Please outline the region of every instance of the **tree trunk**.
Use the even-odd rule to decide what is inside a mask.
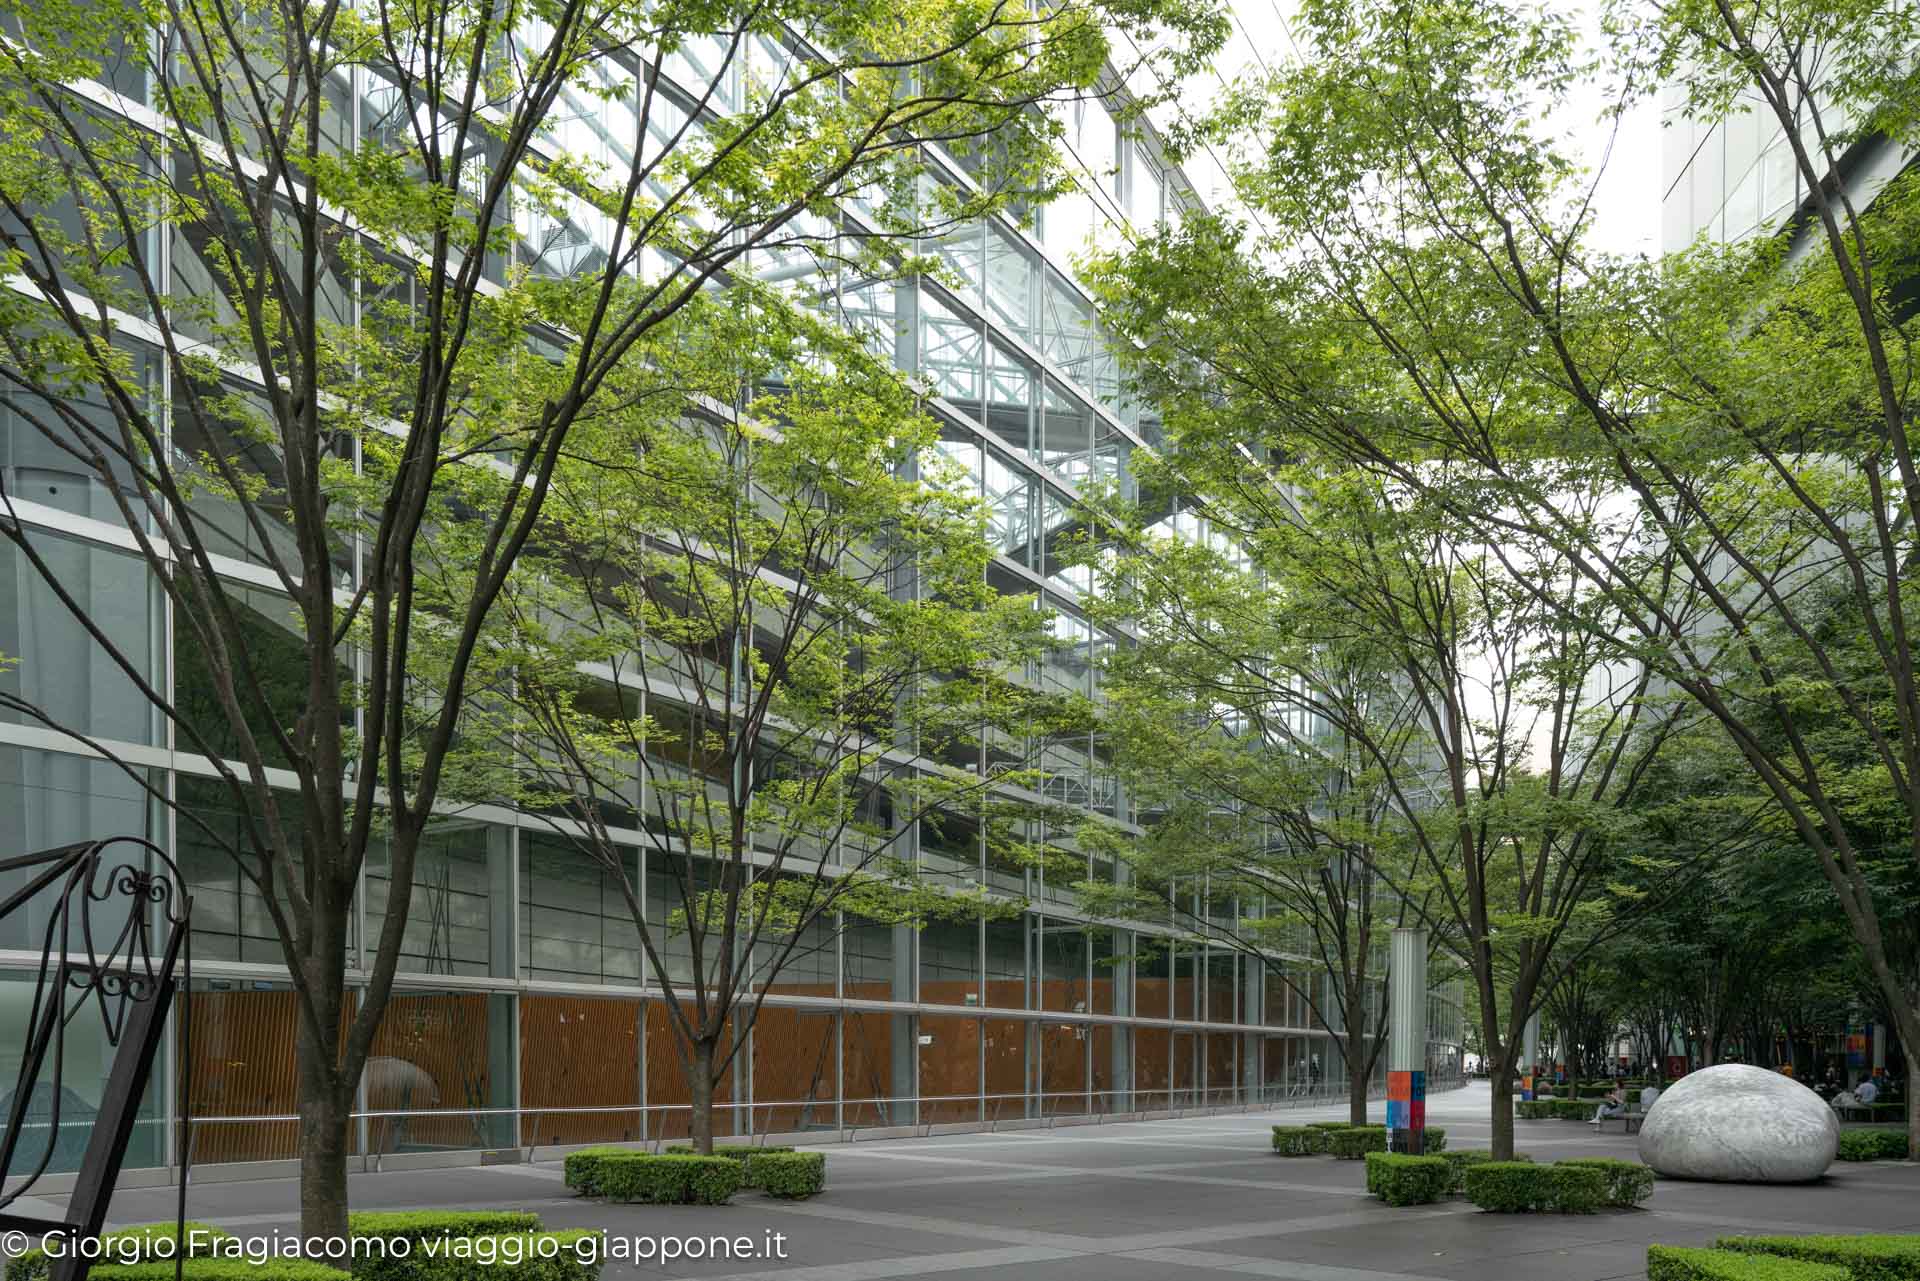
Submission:
[[[1350,1122],[1356,1125],[1366,1124],[1367,1117],[1369,1070],[1368,1058],[1362,1036],[1350,1033],[1348,1038],[1347,1059],[1349,1086]]]
[[[715,1038],[703,1037],[695,1040],[691,1046],[689,1087],[691,1105],[690,1128],[691,1143],[697,1153],[707,1155],[712,1154],[714,1133],[713,1116],[713,1063],[715,1055]]]
[[[1490,1152],[1494,1161],[1511,1161],[1514,1156],[1514,1120],[1511,1078],[1513,1051],[1509,1049],[1498,1057],[1490,1060],[1492,1093],[1490,1107]]]
[[[348,1205],[347,1182],[348,1128],[350,1124],[354,1086],[330,1068],[337,1060],[337,1045],[316,1045],[304,1017],[300,1021],[297,1042],[297,1088],[300,1177],[301,1231],[303,1238],[316,1238],[343,1252],[346,1246]],[[322,1014],[331,1029],[338,1026],[338,1009]]]

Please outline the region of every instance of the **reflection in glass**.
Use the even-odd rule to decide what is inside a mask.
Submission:
[[[0,706],[0,720],[17,724],[46,724],[99,738],[139,743],[153,742],[154,708],[133,679],[68,609],[47,579],[16,545],[0,546],[0,692],[40,709],[44,722],[10,706]],[[152,685],[157,600],[143,559],[74,539],[35,533],[31,543],[64,594],[75,601],[89,621],[148,684]]]

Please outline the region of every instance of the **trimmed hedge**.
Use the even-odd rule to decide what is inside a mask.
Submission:
[[[176,1226],[180,1227],[179,1251],[190,1258],[204,1257],[212,1253],[217,1241],[232,1239],[232,1234],[204,1222],[189,1220],[182,1224],[172,1222],[138,1225],[101,1234],[99,1240],[101,1247],[90,1275],[108,1267],[132,1267],[163,1257],[158,1249],[161,1243],[174,1241]],[[6,1262],[6,1281],[40,1281],[48,1275],[51,1261],[41,1248],[35,1247]],[[165,1256],[170,1276],[173,1266],[171,1253]]]
[[[1428,1127],[1424,1132],[1424,1155],[1441,1155],[1446,1151],[1447,1131],[1442,1127]]]
[[[1513,1106],[1518,1119],[1533,1120],[1553,1119],[1556,1100],[1536,1100],[1516,1100]]]
[[[1487,1150],[1448,1150],[1440,1154],[1448,1164],[1452,1177],[1451,1192],[1457,1195],[1464,1192],[1466,1172],[1469,1167],[1493,1161],[1493,1154]],[[1533,1157],[1516,1153],[1513,1162],[1531,1163]]]
[[[1839,1137],[1837,1159],[1847,1161],[1905,1160],[1908,1156],[1908,1137],[1905,1131],[1891,1130],[1843,1130]]]
[[[413,1242],[443,1238],[528,1232],[542,1227],[539,1215],[530,1211],[426,1210],[422,1211],[355,1212],[348,1215],[349,1235],[355,1238],[383,1238],[389,1241],[404,1239]]]
[[[1430,1203],[1449,1195],[1453,1181],[1452,1169],[1441,1156],[1421,1156],[1375,1151],[1365,1153],[1367,1190],[1393,1207]]]
[[[1607,1203],[1608,1181],[1606,1174],[1600,1170],[1561,1162],[1543,1168],[1551,1171],[1553,1191],[1551,1209],[1559,1213],[1593,1213]]]
[[[1558,1161],[1558,1166],[1588,1168],[1600,1171],[1605,1179],[1605,1204],[1616,1207],[1630,1208],[1648,1199],[1652,1194],[1655,1180],[1654,1171],[1643,1163],[1615,1158],[1575,1158]]]
[[[1519,1119],[1534,1120],[1558,1119],[1565,1120],[1589,1120],[1598,1106],[1598,1100],[1580,1100],[1560,1098],[1547,1098],[1531,1100],[1516,1100],[1514,1104],[1515,1114]]]
[[[598,1173],[602,1160],[609,1157],[620,1157],[643,1154],[634,1148],[611,1145],[604,1145],[582,1149],[566,1155],[563,1166],[565,1186],[584,1196],[602,1196],[598,1182]]]
[[[1305,1123],[1304,1128],[1319,1131],[1335,1131],[1353,1128],[1354,1123],[1345,1121],[1315,1121]]]
[[[741,1185],[742,1163],[726,1157],[627,1153],[616,1156],[602,1156],[594,1178],[601,1194],[613,1200],[669,1204],[725,1204]]]
[[[824,1152],[767,1152],[756,1156],[751,1166],[757,1185],[769,1195],[784,1199],[802,1199],[818,1193],[824,1188],[826,1161]]]
[[[348,1215],[349,1235],[357,1241],[384,1240],[385,1249],[357,1249],[348,1266],[358,1281],[408,1281],[422,1275],[426,1250],[446,1239],[530,1233],[542,1227],[539,1215],[529,1211],[428,1210],[385,1212],[355,1212]],[[431,1267],[443,1270],[445,1263],[437,1260]]]
[[[302,1259],[271,1259],[257,1265],[245,1260],[199,1256],[186,1259],[178,1264],[183,1281],[347,1281],[350,1274],[314,1261]],[[174,1281],[176,1270],[175,1260],[153,1260],[134,1264],[95,1266],[87,1276],[105,1281]]]
[[[1329,1154],[1340,1159],[1361,1160],[1368,1152],[1385,1152],[1387,1147],[1387,1133],[1384,1125],[1353,1126],[1324,1132],[1324,1150]]]
[[[1914,1281],[1920,1277],[1920,1235],[1817,1235],[1801,1236],[1722,1237],[1714,1244],[1720,1249],[1756,1255],[1771,1256],[1813,1264],[1827,1264],[1844,1270],[1853,1281]]]
[[[1465,1166],[1463,1184],[1468,1199],[1481,1209],[1501,1213],[1543,1212],[1592,1213],[1606,1202],[1607,1179],[1600,1170],[1563,1164],[1538,1165],[1525,1161],[1501,1162],[1490,1161]]]
[[[752,1189],[761,1186],[754,1168],[755,1159],[763,1155],[792,1154],[797,1150],[790,1146],[753,1147],[736,1145],[723,1147],[716,1144],[712,1156],[730,1158],[741,1163],[741,1189]],[[674,1144],[663,1148],[664,1153],[670,1155],[698,1155],[692,1144]]]
[[[1647,1257],[1647,1281],[1848,1281],[1848,1272],[1842,1268],[1763,1255],[1752,1255],[1713,1249],[1650,1245]]]
[[[1301,1157],[1315,1155],[1321,1153],[1320,1138],[1322,1131],[1306,1126],[1293,1127],[1276,1125],[1272,1127],[1272,1146],[1276,1154],[1285,1157]]]
[[[406,1260],[394,1260],[410,1281],[567,1281],[598,1281],[606,1251],[602,1233],[596,1229],[567,1230],[451,1236],[427,1239]]]

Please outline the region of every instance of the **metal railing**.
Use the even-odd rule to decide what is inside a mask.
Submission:
[[[825,1142],[850,1142],[877,1131],[927,1134],[945,1128],[997,1129],[1104,1123],[1133,1118],[1275,1110],[1345,1104],[1349,1096],[1344,1083],[1321,1082],[1237,1087],[1144,1088],[744,1101],[715,1100],[716,1139],[760,1142],[773,1135],[815,1138]],[[424,1153],[518,1153],[518,1160],[534,1160],[537,1151],[605,1142],[636,1143],[654,1149],[689,1137],[692,1109],[688,1103],[437,1109],[371,1109],[352,1112],[354,1146],[366,1169],[377,1169],[385,1157]],[[296,1114],[194,1117],[178,1123],[194,1163],[289,1159],[297,1155]],[[1434,1091],[1458,1087],[1465,1080],[1449,1078],[1429,1083]],[[1369,1099],[1384,1097],[1384,1085],[1370,1087]]]

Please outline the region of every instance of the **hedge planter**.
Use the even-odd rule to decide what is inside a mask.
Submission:
[[[626,1153],[600,1157],[594,1178],[600,1193],[611,1200],[663,1204],[725,1204],[741,1184],[741,1162],[725,1157]]]
[[[755,1161],[763,1155],[790,1154],[797,1150],[790,1146],[749,1147],[742,1146],[716,1147],[711,1155],[735,1160],[741,1163],[741,1189],[752,1189],[761,1186],[755,1170]],[[669,1155],[698,1155],[693,1146],[686,1144],[668,1145],[663,1151]]]
[[[1908,1137],[1905,1131],[1887,1130],[1843,1130],[1839,1136],[1837,1159],[1847,1161],[1907,1160],[1908,1155]]]
[[[564,1185],[583,1196],[603,1196],[598,1183],[598,1172],[603,1158],[644,1155],[635,1148],[607,1145],[582,1149],[566,1155],[563,1165]]]
[[[1602,1174],[1606,1183],[1605,1204],[1616,1208],[1630,1208],[1644,1202],[1652,1195],[1655,1178],[1652,1168],[1638,1162],[1611,1158],[1576,1158],[1559,1161],[1557,1166],[1594,1169]]]
[[[1551,1212],[1562,1213],[1592,1213],[1605,1203],[1607,1182],[1601,1170],[1564,1164],[1538,1165],[1526,1161],[1490,1162],[1465,1167],[1463,1183],[1467,1198],[1482,1210],[1501,1213]]]
[[[817,1194],[824,1188],[826,1156],[819,1152],[784,1152],[758,1154],[752,1163],[751,1168],[760,1188],[769,1195],[784,1199],[802,1199]]]
[[[1489,1150],[1469,1150],[1445,1151],[1440,1156],[1447,1162],[1452,1178],[1450,1193],[1457,1195],[1464,1192],[1466,1172],[1469,1167],[1488,1163],[1493,1160],[1493,1155]],[[1524,1154],[1516,1154],[1513,1160],[1518,1163],[1531,1163],[1532,1158]]]
[[[1309,1127],[1272,1126],[1272,1142],[1274,1153],[1284,1157],[1302,1157],[1316,1155],[1322,1153],[1321,1140],[1324,1131]]]
[[[405,1261],[397,1261],[408,1281],[550,1281],[597,1281],[606,1252],[603,1234],[597,1230],[562,1230],[518,1233],[449,1236],[424,1240]]]
[[[348,1264],[357,1281],[408,1281],[423,1275],[421,1270],[431,1250],[441,1242],[452,1239],[534,1232],[542,1226],[537,1214],[526,1211],[427,1211],[359,1212],[348,1215],[349,1233],[356,1243],[355,1256]],[[444,1271],[445,1260],[434,1260],[437,1267]]]
[[[232,1234],[207,1223],[189,1220],[183,1224],[168,1222],[134,1226],[101,1234],[90,1275],[98,1275],[108,1266],[130,1267],[156,1260],[165,1260],[170,1277],[176,1226],[182,1228],[178,1252],[191,1258],[212,1255],[222,1241],[232,1240]],[[50,1259],[36,1246],[5,1262],[7,1281],[43,1281],[50,1271]]]
[[[1723,1250],[1653,1245],[1648,1248],[1647,1281],[1849,1281],[1849,1274],[1845,1268],[1764,1255],[1752,1255]]]
[[[1822,1235],[1814,1236],[1721,1237],[1715,1244],[1719,1249],[1841,1269],[1855,1281],[1920,1281],[1920,1235]]]
[[[1362,1159],[1368,1152],[1385,1152],[1387,1147],[1387,1135],[1384,1125],[1354,1126],[1324,1132],[1324,1150],[1329,1154],[1338,1158],[1352,1160]]]
[[[1450,1193],[1453,1182],[1453,1172],[1447,1161],[1441,1156],[1418,1156],[1375,1151],[1365,1154],[1367,1191],[1393,1206],[1408,1206],[1438,1201]]]
[[[105,1281],[175,1281],[177,1265],[183,1281],[349,1281],[349,1274],[317,1262],[303,1259],[273,1259],[257,1264],[241,1259],[193,1257],[181,1261],[157,1259],[128,1265],[94,1266],[87,1276]]]

